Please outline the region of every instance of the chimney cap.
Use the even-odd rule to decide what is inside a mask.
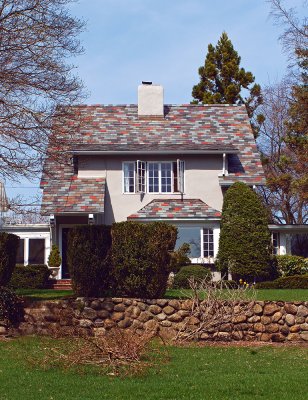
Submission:
[[[152,85],[152,81],[142,81],[142,84],[145,85]]]

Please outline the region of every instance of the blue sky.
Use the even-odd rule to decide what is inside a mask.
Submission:
[[[283,53],[278,38],[283,28],[275,26],[273,20],[269,17],[270,5],[264,0],[88,0],[82,0],[71,5],[71,13],[87,22],[87,29],[80,37],[86,53],[73,60],[76,67],[75,71],[83,81],[90,95],[85,102],[92,104],[118,104],[137,103],[137,86],[143,80],[149,80],[163,85],[165,90],[165,103],[190,103],[192,86],[198,82],[198,68],[203,64],[209,43],[216,44],[221,34],[225,30],[242,59],[242,66],[254,74],[257,83],[264,85],[278,81],[285,73],[287,62],[286,57]],[[21,182],[21,185],[6,183],[8,196],[19,194],[32,195],[39,191],[29,186],[37,187],[36,183]],[[284,0],[287,7],[300,7],[302,0]]]

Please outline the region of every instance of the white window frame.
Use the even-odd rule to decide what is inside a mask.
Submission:
[[[136,178],[135,179],[135,192],[144,194],[146,192],[147,182],[147,162],[141,160],[137,160],[135,167],[135,174]],[[140,176],[139,172],[140,170],[143,171],[143,175],[141,174]]]
[[[126,162],[122,162],[122,193],[125,194],[135,194],[136,192],[136,162],[134,161],[124,161]],[[133,192],[125,191],[125,164],[133,164],[134,168],[134,176],[133,174],[134,182],[134,190]]]
[[[272,232],[271,235],[271,241],[273,250],[273,254],[276,255],[280,255],[280,232]],[[274,235],[276,235],[277,239],[277,246],[274,246]],[[275,251],[276,248],[276,253]]]
[[[201,230],[201,258],[210,260],[214,258],[215,256],[215,244],[214,229],[211,227],[202,227]],[[204,243],[204,235],[205,231],[212,231],[213,240],[212,245],[213,243],[213,255],[205,256],[204,253],[205,248]]]

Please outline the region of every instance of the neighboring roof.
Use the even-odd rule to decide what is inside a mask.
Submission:
[[[308,233],[308,224],[269,224],[269,229],[272,231],[285,231],[293,233]]]
[[[154,220],[161,219],[218,219],[222,216],[219,211],[212,208],[199,199],[164,199],[166,200],[158,199],[152,201],[142,208],[136,213],[129,216],[128,220],[143,219],[152,219]]]
[[[74,213],[104,213],[105,182],[105,178],[78,178],[74,176],[69,180],[65,181],[65,180],[53,182],[45,187],[43,193],[41,212],[43,214]]]

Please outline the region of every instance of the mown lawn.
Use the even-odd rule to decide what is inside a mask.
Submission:
[[[256,291],[256,296],[257,300],[296,301],[308,301],[308,289],[260,289]],[[19,295],[28,297],[34,300],[48,300],[59,299],[72,296],[74,292],[67,290],[36,289],[21,289],[16,291]],[[191,292],[189,289],[171,289],[166,291],[165,298],[185,298],[190,296]]]
[[[154,368],[150,368],[145,374],[133,377],[115,377],[100,375],[91,369],[82,374],[72,371],[64,371],[57,368],[42,370],[40,365],[34,365],[27,362],[35,352],[42,339],[27,337],[0,343],[0,400],[7,400],[99,400],[105,399],[120,400],[143,399],[152,400],[206,400],[234,400],[253,399],[276,400],[307,400],[307,380],[308,372],[307,347],[264,346],[260,347],[194,347],[182,348],[170,347],[170,361]]]

